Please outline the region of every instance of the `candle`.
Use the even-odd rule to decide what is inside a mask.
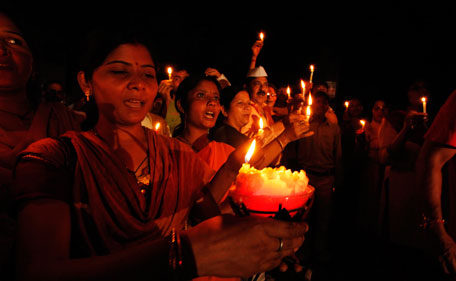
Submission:
[[[288,86],[286,92],[287,90],[288,99],[291,99],[291,91],[290,86]]]
[[[245,163],[248,163],[253,155],[255,148],[256,142],[255,138],[252,142],[252,143],[249,148],[248,151],[245,156]]]
[[[263,118],[260,117],[259,122],[259,126],[258,135],[261,136],[262,136],[262,135],[264,131],[263,129],[264,125]]]
[[[422,97],[421,99],[423,106],[423,113],[426,113],[426,97]]]
[[[360,128],[363,130],[364,130],[365,124],[365,120],[360,120],[360,123],[362,127]]]
[[[312,100],[311,93],[309,92],[308,104],[307,106],[306,113],[306,117],[307,123],[310,119],[311,114],[311,110]]]
[[[296,171],[292,171],[282,166],[278,168],[267,167],[259,171],[245,162],[242,166],[236,179],[236,184],[230,190],[230,195],[235,202],[244,204],[247,209],[254,214],[262,216],[269,216],[277,211],[281,208],[287,209],[291,215],[295,214],[299,209],[305,206],[307,202],[314,192],[314,188],[308,184],[309,180],[304,170]]]
[[[311,84],[312,82],[314,70],[314,65],[310,65],[310,71],[311,71],[310,75],[310,79],[309,80]]]
[[[172,74],[173,70],[172,67],[168,67],[167,70],[169,78],[170,81],[172,78]]]
[[[304,81],[301,79],[301,84],[303,96],[305,94],[305,90],[306,86]]]
[[[262,42],[264,42],[264,33],[262,32],[260,32],[259,37]]]
[[[158,128],[159,129],[161,124],[159,123],[161,122],[157,122],[155,126],[155,131],[158,132]]]
[[[346,111],[348,109],[349,105],[349,101],[345,101],[345,105]]]

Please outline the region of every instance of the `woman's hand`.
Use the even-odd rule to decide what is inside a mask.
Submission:
[[[257,273],[270,270],[280,265],[284,257],[293,256],[295,252],[302,244],[304,240],[304,235],[309,227],[303,222],[288,222],[267,218],[253,216],[237,217],[230,215],[224,215],[209,219],[189,230],[187,234],[191,242],[197,267],[198,275],[203,276],[238,277],[247,277]]]
[[[164,97],[168,105],[172,100],[171,93],[174,89],[174,87],[171,80],[162,80],[159,85],[158,90],[158,94],[159,94]]]

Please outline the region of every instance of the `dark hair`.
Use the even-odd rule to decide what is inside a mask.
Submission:
[[[228,86],[221,90],[220,95],[220,102],[221,104],[225,109],[227,112],[230,108],[230,105],[232,101],[239,92],[245,90],[244,88],[238,85],[230,85],[232,86]]]
[[[183,110],[182,112],[178,107],[177,110],[181,118],[181,123],[174,129],[173,136],[177,136],[182,134],[185,124],[184,125],[185,119],[185,114],[189,109],[190,103],[188,97],[189,92],[199,85],[199,83],[203,81],[209,81],[214,83],[217,87],[220,93],[221,91],[221,87],[219,83],[216,78],[212,76],[196,75],[190,75],[183,80],[180,84],[176,92],[176,96],[175,100],[177,106],[178,100]]]
[[[127,25],[121,27],[113,26],[102,26],[92,30],[84,41],[84,46],[81,46],[79,50],[80,54],[77,65],[77,72],[83,71],[87,80],[91,80],[93,73],[103,62],[109,54],[122,44],[139,44],[145,46],[148,50],[157,67],[158,62],[155,61],[154,48],[150,39],[151,36],[146,34],[140,27]],[[94,126],[98,120],[98,111],[93,96],[92,96],[87,106],[87,119],[81,124],[82,130],[89,130],[94,127]]]
[[[319,91],[314,94],[313,95],[314,98],[316,98],[320,97],[326,99],[327,102],[329,102],[329,97],[326,93],[322,91]]]

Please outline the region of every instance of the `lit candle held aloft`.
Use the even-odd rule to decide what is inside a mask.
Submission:
[[[265,36],[263,32],[260,32],[259,35],[260,40],[263,42],[264,42],[264,38]]]
[[[172,78],[172,74],[173,70],[172,67],[168,67],[167,70],[168,76],[170,81]]]
[[[348,109],[349,105],[349,101],[345,101],[344,106],[345,104],[346,111]]]
[[[307,102],[306,113],[306,121],[309,122],[311,114],[312,97],[310,92],[309,91],[308,104]]]
[[[364,130],[365,124],[365,120],[360,120],[361,128],[363,130]]]
[[[422,97],[421,99],[423,107],[423,113],[426,113],[426,105],[427,101],[426,97]]]
[[[288,86],[286,91],[288,96],[289,101],[291,98],[291,91],[290,86]]]
[[[315,67],[312,63],[312,65],[310,65],[310,73],[311,71],[310,76],[309,82],[312,84],[313,76]]]

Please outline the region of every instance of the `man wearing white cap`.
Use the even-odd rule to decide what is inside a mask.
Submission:
[[[274,122],[270,113],[264,110],[267,100],[267,94],[269,90],[268,76],[265,70],[261,65],[250,70],[247,74],[246,89],[249,93],[253,109],[249,123],[241,129],[242,133],[250,137],[257,133],[259,126],[259,121],[261,117],[263,119],[264,133],[264,144],[266,144],[282,133],[285,127],[282,121]]]

